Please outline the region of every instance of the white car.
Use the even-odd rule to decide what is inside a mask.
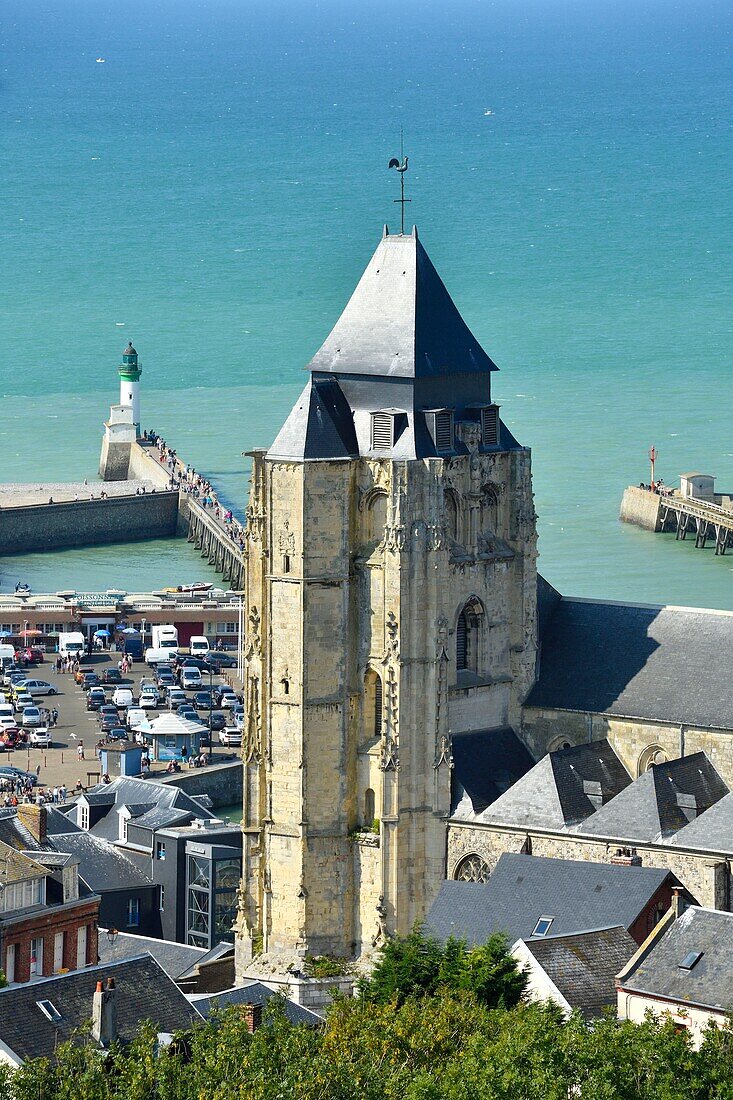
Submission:
[[[32,729],[28,736],[28,742],[31,746],[40,747],[50,747],[52,743],[50,734],[47,729]]]
[[[14,714],[14,709],[12,704],[6,703],[2,703],[0,706],[0,718],[8,716],[12,718]]]
[[[129,707],[127,710],[126,723],[129,730],[148,721],[145,711],[142,707],[139,706],[135,707]]]
[[[242,730],[227,727],[219,732],[218,737],[221,745],[229,747],[241,747],[242,741]]]
[[[57,694],[57,688],[45,680],[35,679],[24,679],[16,685],[19,690],[26,692],[33,696],[38,695],[53,695]]]
[[[138,708],[144,711],[150,709],[156,709],[159,702],[159,697],[157,692],[151,692],[143,690],[140,695],[139,699]]]
[[[17,725],[17,720],[15,716],[11,714],[0,714],[0,731],[6,729],[15,728]]]
[[[33,699],[31,695],[27,693],[19,693],[15,698],[15,709],[16,713],[21,712],[28,706],[33,706]]]
[[[132,691],[128,688],[124,688],[120,687],[115,690],[112,697],[112,703],[119,709],[126,709],[134,705],[134,699]]]
[[[182,689],[189,690],[196,690],[201,688],[202,684],[202,679],[200,670],[194,667],[185,667],[181,670],[180,677],[180,684]]]
[[[43,717],[39,708],[35,706],[26,706],[22,712],[21,721],[21,727],[26,728],[40,727],[44,725]]]
[[[219,706],[222,709],[227,709],[234,710],[239,703],[239,700],[233,690],[231,691],[223,692],[220,697]]]

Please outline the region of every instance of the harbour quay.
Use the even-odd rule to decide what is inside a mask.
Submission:
[[[205,592],[167,591],[132,593],[115,590],[100,592],[61,591],[51,594],[16,593],[0,594],[0,632],[11,638],[32,638],[34,643],[53,653],[57,647],[60,632],[81,631],[90,645],[96,635],[110,642],[118,631],[131,627],[140,633],[146,646],[151,644],[153,626],[170,624],[177,628],[180,646],[187,647],[192,636],[205,635],[213,648],[217,644],[238,652],[242,618],[241,599],[237,592],[211,589]]]

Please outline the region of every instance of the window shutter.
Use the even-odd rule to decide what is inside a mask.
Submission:
[[[499,411],[497,405],[492,405],[482,409],[482,441],[484,446],[494,446],[498,444],[499,440]]]
[[[435,443],[437,451],[451,451],[453,448],[453,419],[452,412],[448,411],[435,413]]]
[[[371,450],[391,450],[393,443],[393,417],[388,413],[382,413],[378,412],[372,414],[371,429],[372,436],[371,441]]]
[[[462,671],[467,669],[467,624],[464,612],[460,613],[458,620],[456,634],[456,663],[457,671]]]
[[[375,736],[381,735],[382,725],[383,699],[383,687],[381,677],[378,676],[375,683],[374,702],[375,700],[374,732]]]

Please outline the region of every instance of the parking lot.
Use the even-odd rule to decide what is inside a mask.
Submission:
[[[51,748],[38,748],[24,745],[14,750],[0,753],[0,765],[10,765],[38,774],[39,785],[46,788],[65,785],[71,793],[79,781],[85,789],[98,783],[102,776],[96,748],[101,736],[97,712],[86,710],[86,692],[76,684],[72,673],[57,673],[55,669],[55,655],[49,654],[44,662],[28,668],[28,678],[46,680],[57,689],[58,694],[34,698],[34,703],[43,707],[59,709],[58,725],[49,730],[52,740]],[[83,658],[82,667],[92,669],[101,676],[106,668],[116,667],[122,655],[115,652],[102,652]],[[140,660],[123,678],[123,686],[130,687],[136,701],[139,696],[140,678],[151,677],[151,670]],[[213,763],[220,763],[237,758],[238,749],[221,747],[218,743],[218,735],[214,733],[211,754]],[[213,676],[213,687],[229,681],[237,692],[240,687],[233,672],[228,670],[225,674]],[[166,763],[151,764],[151,777],[166,773]],[[157,711],[147,711],[151,720],[168,709],[164,701]],[[106,688],[107,699],[111,699],[115,684]],[[209,687],[209,675],[205,674],[203,687]],[[205,711],[200,719],[206,725]]]

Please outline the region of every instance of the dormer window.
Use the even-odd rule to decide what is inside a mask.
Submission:
[[[374,451],[387,451],[392,449],[394,441],[394,415],[388,412],[373,412],[371,418],[371,449]]]
[[[453,449],[454,423],[453,424],[454,415],[451,409],[425,410],[426,422],[436,450],[439,454],[452,453]]]
[[[496,446],[499,442],[499,406],[494,404],[481,408],[482,445],[486,446]]]

